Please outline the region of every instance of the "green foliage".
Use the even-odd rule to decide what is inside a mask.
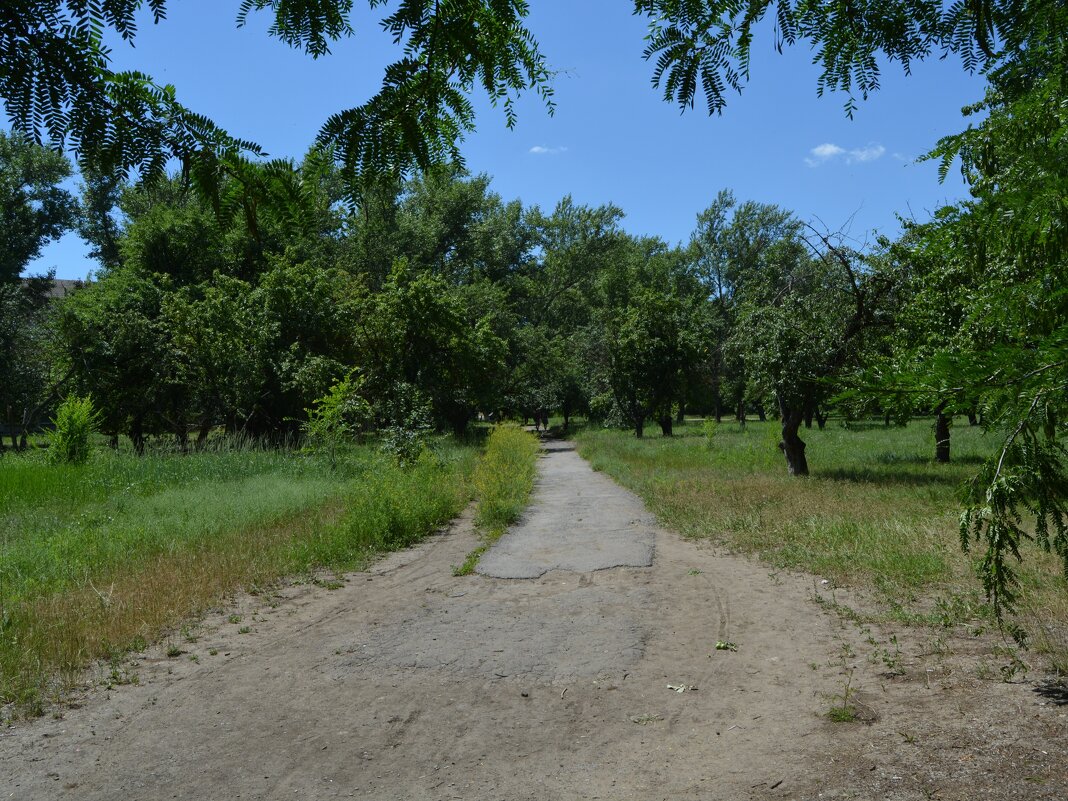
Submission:
[[[1001,439],[1002,446],[966,487],[961,525],[962,544],[984,550],[978,572],[997,612],[1011,610],[1019,599],[1017,567],[1022,542],[1033,537],[1040,547],[1057,555],[1068,574],[1065,453],[1059,440],[1068,411],[1068,296],[1061,285],[1068,266],[1068,211],[1062,201],[1068,188],[1068,83],[1068,49],[1063,34],[1068,17],[1064,4],[1038,2],[1024,6],[1013,30],[989,64],[987,97],[968,112],[985,112],[986,117],[963,133],[943,139],[930,157],[941,159],[943,174],[958,156],[973,199],[939,211],[931,222],[908,229],[894,254],[909,279],[907,317],[918,345],[900,350],[883,383],[889,392],[926,398],[938,408],[979,410],[986,428]]]
[[[880,87],[882,59],[900,63],[907,75],[912,63],[934,55],[957,54],[968,71],[983,67],[992,61],[998,43],[1015,41],[1036,8],[1053,3],[1019,3],[1014,0],[986,0],[946,3],[941,0],[860,0],[844,9],[836,2],[825,0],[756,0],[740,3],[735,0],[635,0],[635,12],[650,18],[650,31],[644,57],[655,62],[653,85],[661,88],[665,99],[685,108],[692,107],[699,90],[703,94],[709,114],[723,111],[728,90],[740,92],[748,79],[750,55],[756,27],[767,16],[775,22],[775,47],[804,43],[815,51],[814,61],[822,68],[817,86],[820,95],[827,89],[847,92],[846,112],[851,114],[856,104],[855,95],[865,98]]]
[[[45,244],[58,238],[74,224],[77,205],[72,195],[57,185],[71,175],[71,165],[65,156],[33,142],[20,134],[0,131],[0,206],[3,210],[4,235],[0,241],[0,284],[16,281],[27,264],[37,257]],[[2,48],[4,34],[0,34],[0,53]],[[8,79],[0,76],[0,86]],[[6,69],[3,75],[10,76]]]
[[[91,4],[36,0],[12,9],[0,33],[0,59],[8,67],[0,77],[0,94],[16,127],[33,138],[72,143],[82,161],[110,174],[123,174],[132,168],[145,177],[160,177],[169,159],[177,159],[209,196],[218,197],[217,174],[240,168],[244,152],[261,153],[254,143],[232,137],[208,119],[182,106],[172,85],[161,86],[142,73],[112,71],[106,43],[113,34],[132,42],[137,37],[136,12],[146,3],[114,0]],[[405,0],[383,17],[381,24],[405,50],[402,58],[386,68],[381,90],[364,105],[331,115],[319,134],[320,144],[334,147],[355,191],[358,178],[396,174],[450,160],[460,161],[458,143],[474,126],[474,110],[467,94],[481,88],[494,104],[502,104],[509,128],[516,124],[515,100],[522,90],[535,89],[552,110],[549,74],[537,44],[523,23],[528,10],[524,0],[466,0],[444,4],[421,0]],[[237,9],[239,26],[255,11],[269,11],[274,17],[269,34],[315,57],[327,54],[333,41],[351,35],[352,0],[244,0]],[[154,24],[164,23],[166,0],[147,0]]]
[[[326,453],[332,469],[336,469],[338,449],[353,441],[356,434],[367,427],[372,415],[370,405],[359,394],[360,378],[352,374],[333,385],[327,394],[316,400],[313,406],[307,410],[307,419],[302,428],[310,448]]]
[[[57,408],[52,429],[49,433],[48,461],[53,464],[84,464],[89,460],[93,435],[100,429],[100,415],[97,411],[90,396],[80,397],[70,394]]]
[[[429,437],[432,430],[432,411],[429,401],[417,388],[405,383],[401,383],[391,388],[388,411],[384,411],[385,419],[389,420],[382,433],[381,450],[402,465],[408,465],[416,462],[426,449]]]

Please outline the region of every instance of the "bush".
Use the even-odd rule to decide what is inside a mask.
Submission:
[[[702,428],[702,433],[708,447],[711,448],[713,446],[718,428],[718,422],[713,418],[706,418],[703,423]]]
[[[53,423],[54,429],[49,434],[48,461],[53,464],[83,464],[88,461],[91,450],[91,437],[98,431],[100,423],[100,415],[95,409],[91,396],[79,397],[72,394],[58,407]]]
[[[307,420],[303,427],[309,449],[326,453],[332,469],[336,469],[338,448],[352,441],[356,433],[366,427],[371,417],[370,406],[358,393],[363,380],[353,374],[333,385],[326,395],[316,400],[311,408],[307,409]]]

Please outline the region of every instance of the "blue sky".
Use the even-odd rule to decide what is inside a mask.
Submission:
[[[615,203],[626,211],[625,227],[633,233],[659,235],[670,242],[687,241],[697,215],[723,187],[733,189],[737,197],[782,205],[835,231],[845,226],[857,241],[871,240],[871,231],[896,232],[895,213],[924,219],[931,210],[966,193],[956,171],[940,185],[935,164],[912,162],[940,137],[965,127],[959,108],[982,97],[982,81],[951,60],[916,65],[910,78],[888,64],[880,91],[861,104],[852,121],[843,114],[844,95],[816,96],[817,70],[806,47],[776,53],[770,34],[755,41],[750,84],[742,95],[730,98],[724,115],[709,118],[700,107],[682,114],[650,87],[651,65],[641,59],[645,24],[624,0],[532,0],[530,25],[554,70],[557,110],[551,118],[533,94],[521,101],[518,127],[507,131],[502,113],[478,97],[479,128],[462,146],[470,171],[490,173],[496,193],[550,209],[566,193],[585,204]],[[234,25],[238,0],[171,0],[168,20],[154,27],[146,17],[133,48],[118,42],[112,55],[116,68],[136,68],[177,87],[180,100],[242,137],[257,141],[273,156],[301,157],[330,113],[362,103],[378,88],[382,67],[398,54],[366,9],[358,14],[356,37],[337,43],[332,55],[316,61],[266,36],[269,18],[259,13],[241,30]],[[29,271],[39,272],[55,266],[58,277],[83,278],[94,266],[76,235],[51,245]]]

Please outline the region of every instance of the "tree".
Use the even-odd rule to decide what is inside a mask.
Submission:
[[[791,475],[807,475],[809,470],[805,444],[798,433],[807,413],[833,394],[835,383],[863,350],[864,339],[872,329],[889,322],[883,305],[891,284],[884,275],[870,269],[861,256],[815,231],[811,242],[802,238],[800,226],[774,209],[767,211],[782,222],[779,234],[751,252],[759,255],[746,272],[739,291],[739,313],[731,344],[744,364],[748,382],[754,389],[772,394],[778,407],[782,433],[780,445]]]
[[[70,296],[58,307],[56,325],[63,352],[59,360],[64,370],[71,374],[72,392],[93,397],[101,414],[100,430],[113,436],[126,432],[139,453],[144,450],[146,434],[158,427],[165,383],[161,380],[168,358],[168,344],[160,330],[161,307],[167,287],[165,279],[143,276],[130,269],[122,269]]]
[[[0,283],[0,421],[10,428],[12,446],[17,450],[25,447],[28,434],[42,419],[55,394],[50,359],[50,338],[46,292],[51,283],[51,276],[28,279],[25,283]],[[5,447],[0,436],[0,452]]]
[[[25,442],[26,434],[39,419],[50,397],[50,370],[46,354],[48,335],[45,327],[47,294],[52,285],[51,275],[23,281],[21,275],[30,261],[37,257],[47,243],[61,236],[74,222],[76,206],[74,198],[57,184],[71,175],[71,166],[64,156],[33,143],[19,134],[0,131],[0,420],[12,428],[12,443]]]
[[[688,376],[700,352],[701,331],[698,322],[701,299],[681,274],[687,263],[683,254],[666,246],[661,240],[628,238],[617,249],[617,254],[599,277],[590,332],[590,355],[594,362],[595,383],[601,387],[599,403],[603,408],[608,401],[639,438],[643,437],[645,423],[650,417],[659,423],[665,436],[672,435],[672,409],[684,396]]]
[[[956,283],[962,325],[953,358],[932,359],[923,370],[894,376],[893,388],[935,388],[940,399],[967,398],[980,406],[987,429],[997,433],[1003,445],[968,485],[961,525],[962,545],[979,544],[984,550],[979,573],[997,611],[1011,609],[1018,588],[1012,561],[1020,558],[1022,544],[1029,539],[1060,556],[1068,571],[1068,480],[1062,436],[1068,407],[1068,303],[1062,282],[1068,269],[1068,212],[1063,201],[1068,189],[1068,46],[1063,33],[1068,27],[1068,9],[1062,4],[1026,3],[1027,38],[1008,39],[989,74],[990,85],[984,100],[973,109],[988,114],[977,126],[942,141],[931,156],[943,159],[943,172],[959,156],[973,199],[941,212],[931,224],[911,233],[904,243],[921,257],[930,250],[942,256],[945,266],[934,273]],[[918,304],[937,305],[941,284],[933,282],[918,293]]]
[[[46,243],[58,238],[71,227],[75,219],[76,202],[69,192],[59,187],[59,183],[71,175],[71,165],[63,155],[33,143],[20,134],[0,131],[0,259],[0,283],[16,282],[27,264],[38,256]]]
[[[356,345],[359,356],[354,362],[365,378],[364,391],[368,393],[382,425],[395,425],[398,421],[381,417],[400,405],[401,397],[415,390],[429,400],[436,426],[462,435],[477,409],[496,407],[497,390],[502,384],[507,345],[494,331],[492,315],[487,314],[471,319],[461,289],[450,285],[440,276],[412,271],[404,261],[399,261],[381,293],[365,295],[359,309],[359,320],[355,328]]]

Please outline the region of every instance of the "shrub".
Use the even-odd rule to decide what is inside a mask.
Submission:
[[[703,421],[702,431],[707,447],[712,448],[718,428],[718,422],[713,418],[708,418]]]
[[[336,468],[338,448],[353,439],[354,435],[369,423],[371,416],[370,406],[358,393],[363,380],[351,373],[348,377],[332,386],[327,394],[315,401],[313,407],[306,410],[308,418],[303,427],[310,449],[325,452],[332,469]]]
[[[80,397],[71,394],[58,407],[53,423],[54,428],[49,434],[48,461],[53,464],[83,464],[88,461],[91,450],[91,437],[99,430],[100,416],[95,408],[90,396]]]

